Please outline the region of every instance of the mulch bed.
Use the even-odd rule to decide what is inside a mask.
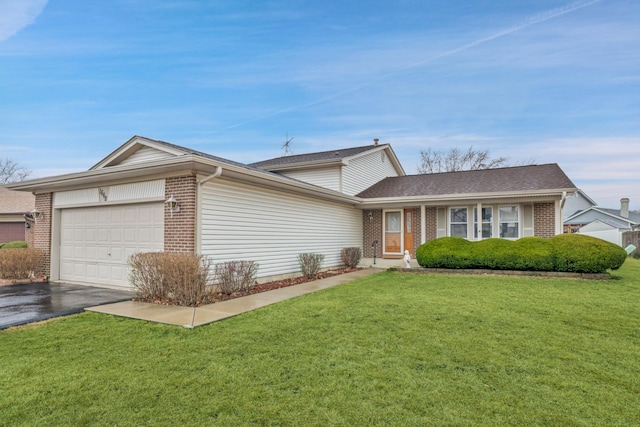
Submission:
[[[339,268],[320,272],[314,279],[307,279],[306,277],[302,276],[290,278],[258,284],[257,284],[252,288],[243,292],[238,292],[231,294],[216,294],[216,302],[223,301],[236,298],[255,294],[304,283],[314,281],[359,270],[362,268]]]
[[[260,293],[322,279],[356,271],[361,270],[361,268],[349,268],[343,267],[329,270],[318,273],[315,278],[308,279],[303,276],[290,278],[258,284],[247,290],[230,294],[225,294],[221,293],[211,294],[204,300],[199,302],[196,306],[200,306],[229,300],[237,298]],[[154,299],[148,299],[137,297],[133,297],[134,301],[146,302],[164,305],[177,305],[173,301]]]

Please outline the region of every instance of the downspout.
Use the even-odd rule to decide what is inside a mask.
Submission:
[[[563,190],[559,206],[556,212],[557,217],[556,222],[556,230],[555,234],[558,235],[563,233],[563,219],[564,221],[563,215],[563,211],[567,198],[567,192]]]
[[[197,185],[196,218],[196,222],[195,226],[196,232],[196,253],[201,255],[202,249],[202,186],[206,183],[220,176],[223,170],[221,166],[216,166],[216,169],[214,173],[199,180],[197,180]]]

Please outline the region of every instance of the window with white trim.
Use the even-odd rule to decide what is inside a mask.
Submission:
[[[474,207],[474,235],[476,239],[485,239],[493,237],[493,207],[482,207],[482,212],[480,220],[478,217],[478,209]]]
[[[518,206],[499,206],[499,237],[502,238],[516,239],[519,238],[519,210]]]
[[[467,212],[467,208],[450,208],[450,222],[449,220],[450,228],[450,236],[458,237],[467,238],[467,232],[468,228],[467,225],[468,217]]]

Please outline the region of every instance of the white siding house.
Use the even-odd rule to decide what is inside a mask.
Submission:
[[[33,193],[39,220],[33,223],[30,245],[43,250],[45,261],[39,272],[57,281],[128,287],[128,257],[135,252],[161,251],[204,254],[214,263],[228,261],[253,261],[259,264],[258,275],[262,280],[299,273],[298,255],[307,251],[324,255],[323,268],[341,266],[341,248],[360,247],[367,259],[377,247],[381,256],[401,258],[403,249],[414,255],[418,244],[434,237],[462,234],[469,239],[477,238],[473,210],[481,212],[482,237],[516,238],[529,235],[549,237],[560,232],[561,199],[576,188],[556,164],[538,165],[482,171],[407,176],[390,146],[378,144],[277,158],[250,165],[240,163],[172,144],[135,136],[87,171],[11,184],[8,188]]]
[[[199,252],[210,257],[215,263],[236,260],[250,260],[259,263],[258,277],[278,276],[299,271],[297,259],[298,254],[308,252],[324,254],[324,266],[340,265],[340,250],[345,247],[361,247],[363,239],[362,228],[362,212],[355,207],[316,199],[225,180],[212,180],[203,186],[201,196],[201,231],[197,234],[201,240]]]

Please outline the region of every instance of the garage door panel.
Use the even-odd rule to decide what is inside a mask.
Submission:
[[[164,246],[164,203],[149,203],[151,204],[107,206],[66,209],[61,211],[60,280],[128,287],[128,260],[131,255],[138,252],[162,251]]]

